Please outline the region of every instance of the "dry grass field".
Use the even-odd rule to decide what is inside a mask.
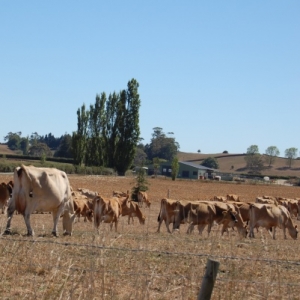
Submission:
[[[195,230],[190,236],[185,233],[187,226],[183,224],[179,233],[167,234],[164,223],[161,228],[161,233],[157,233],[157,218],[160,206],[160,199],[170,194],[170,198],[191,200],[208,199],[216,195],[224,195],[231,193],[239,195],[242,201],[254,201],[255,197],[262,195],[279,196],[291,198],[299,197],[300,193],[299,187],[273,185],[243,184],[216,182],[172,180],[160,178],[148,178],[149,194],[152,204],[150,209],[142,208],[147,218],[145,225],[140,225],[136,219],[134,225],[127,225],[127,217],[121,217],[119,224],[119,232],[110,231],[108,224],[101,224],[99,234],[93,229],[93,223],[75,222],[73,236],[55,238],[50,235],[52,227],[52,219],[50,214],[35,214],[30,218],[35,233],[34,237],[25,237],[26,229],[23,219],[20,215],[14,215],[12,222],[13,235],[1,236],[0,247],[0,299],[7,299],[196,299],[202,281],[208,257],[221,262],[212,298],[216,299],[299,299],[300,285],[300,265],[299,240],[292,240],[290,236],[285,241],[281,230],[277,229],[277,240],[272,240],[267,230],[261,230],[254,239],[241,239],[235,230],[221,237],[219,229],[216,225],[208,239],[206,230],[201,237]],[[130,190],[135,184],[135,179],[131,177],[82,176],[70,175],[69,179],[73,188],[83,187],[100,193],[105,196],[110,196],[113,190]],[[3,233],[6,223],[6,215],[0,215],[0,229]],[[12,175],[0,175],[0,182],[12,179]],[[293,220],[296,224],[300,225],[299,221]],[[60,222],[59,230],[63,230]]]

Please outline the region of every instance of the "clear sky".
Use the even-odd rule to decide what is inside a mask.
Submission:
[[[287,148],[294,147],[300,149],[299,130],[300,104],[300,1],[265,0],[241,1],[202,1],[198,0],[184,1],[173,0],[133,1],[90,1],[58,0],[46,1],[0,0],[0,97],[1,109],[0,142],[4,142],[4,137],[10,132],[21,132],[24,137],[36,132],[40,135],[51,133],[57,137],[77,130],[77,111],[85,102],[86,108],[95,103],[96,94],[117,92],[126,88],[129,80],[134,78],[140,83],[139,92],[141,100],[140,115],[140,129],[144,144],[150,143],[154,127],[161,127],[165,133],[173,132],[182,152],[220,153],[226,150],[230,153],[244,153],[250,145],[257,145],[261,154],[270,146],[277,146],[282,157]]]

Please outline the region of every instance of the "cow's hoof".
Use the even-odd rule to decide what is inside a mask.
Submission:
[[[68,232],[64,232],[63,235],[66,236],[71,236],[72,234]]]
[[[11,235],[11,230],[10,229],[6,229],[3,233],[2,235]]]
[[[54,237],[59,237],[58,233],[53,231],[52,234]]]

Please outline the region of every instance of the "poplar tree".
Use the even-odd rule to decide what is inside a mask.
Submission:
[[[115,93],[109,95],[106,107],[106,123],[104,129],[105,129],[103,134],[105,142],[106,152],[106,165],[111,168],[114,168],[114,160],[116,148],[116,141],[118,129],[118,125],[116,120],[117,118],[117,108],[119,101],[120,97],[117,93],[113,92]]]
[[[86,111],[85,104],[83,104],[81,108],[77,110],[77,132],[73,132],[72,137],[72,147],[75,164],[80,165],[80,166],[84,163],[85,163],[86,150],[87,146],[87,140],[89,115],[89,111]]]
[[[128,82],[127,89],[120,92],[120,97],[117,107],[116,124],[117,128],[116,135],[116,149],[114,157],[114,164],[115,168],[119,175],[124,176],[126,171],[130,168],[134,159],[136,147],[139,140],[140,133],[139,122],[139,118],[140,98],[138,92],[139,83],[134,79]]]
[[[105,123],[105,114],[106,94],[102,92],[101,96],[97,95],[96,96],[95,102],[94,106],[90,105],[89,117],[88,132],[88,140],[87,147],[86,162],[88,165],[101,166],[105,165],[105,147],[103,134]]]

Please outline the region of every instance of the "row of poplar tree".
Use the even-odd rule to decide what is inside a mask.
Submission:
[[[141,103],[138,91],[139,84],[135,79],[131,79],[127,85],[127,89],[122,90],[118,93],[115,92],[107,96],[105,92],[96,96],[94,105],[90,105],[88,110],[84,104],[77,111],[77,131],[72,134],[72,149],[74,161],[77,165],[102,166],[115,169],[119,175],[124,175],[126,171],[130,168],[134,159],[136,147],[140,139],[139,116],[139,110]]]

